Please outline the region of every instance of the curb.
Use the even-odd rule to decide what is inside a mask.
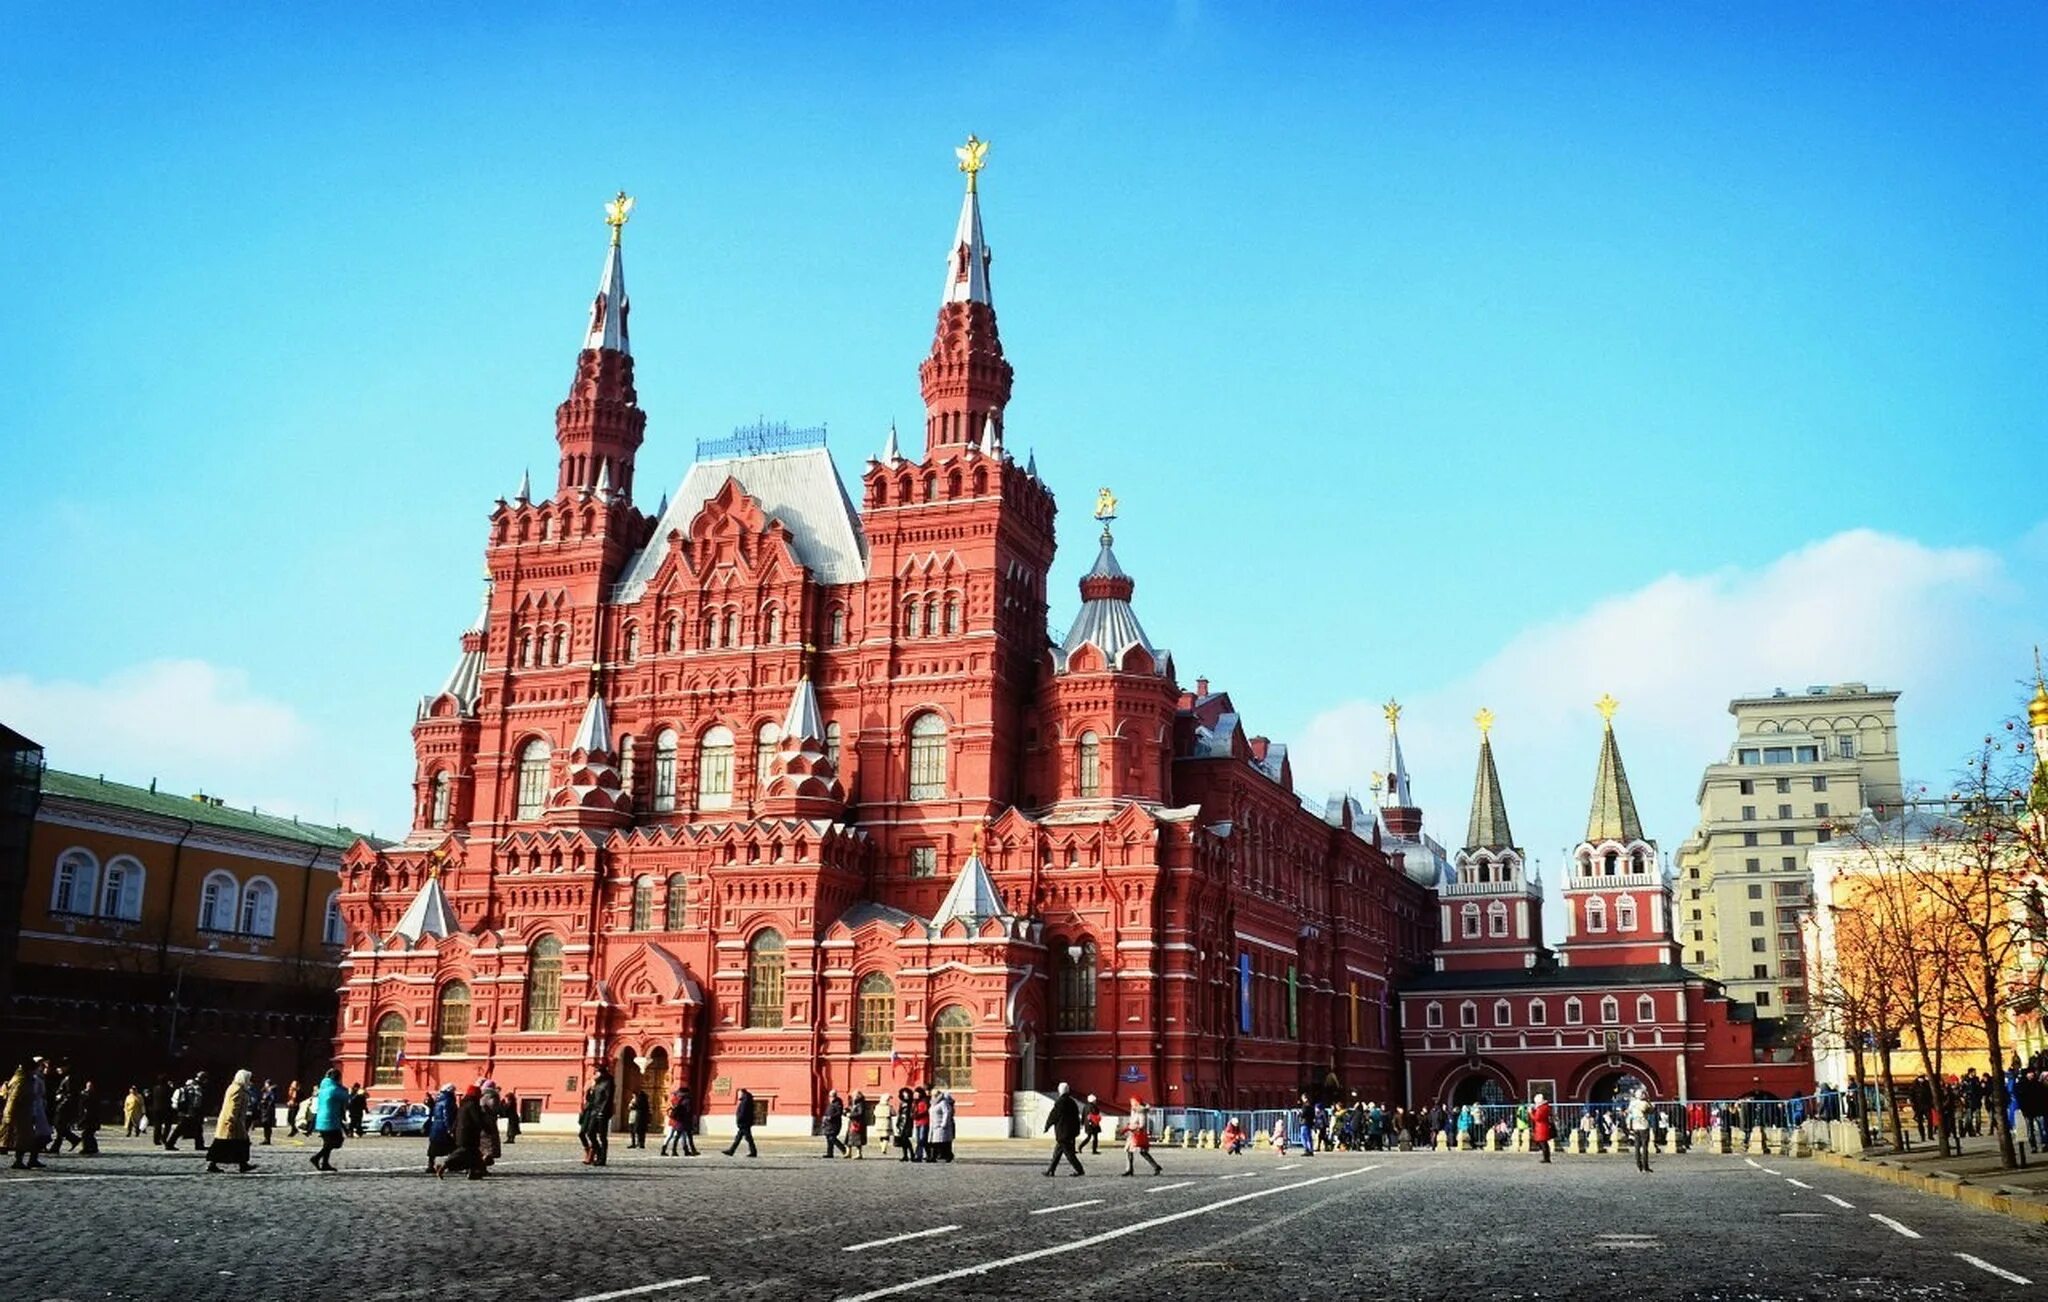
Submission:
[[[2048,1226],[2048,1203],[2027,1195],[2014,1196],[1972,1184],[1968,1180],[1945,1173],[1926,1175],[1897,1168],[1863,1158],[1831,1153],[1817,1153],[1814,1157],[1825,1165],[1874,1178],[2031,1224]]]

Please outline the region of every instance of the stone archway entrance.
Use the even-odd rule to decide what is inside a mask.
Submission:
[[[614,1091],[611,1127],[614,1131],[625,1131],[629,1106],[634,1092],[642,1087],[641,1082],[642,1073],[635,1050],[623,1046],[618,1052],[614,1070]]]
[[[1625,1067],[1603,1073],[1594,1078],[1585,1093],[1585,1102],[1595,1104],[1625,1103],[1637,1089],[1651,1090],[1654,1098],[1654,1085],[1644,1073]]]
[[[654,1122],[666,1116],[666,1100],[669,1087],[669,1062],[667,1049],[662,1046],[654,1046],[649,1049],[641,1069],[641,1089],[645,1091],[649,1100],[650,1116],[650,1128],[659,1128]]]
[[[1455,1107],[1475,1103],[1484,1105],[1514,1103],[1516,1099],[1503,1083],[1490,1073],[1476,1072],[1466,1075],[1453,1085],[1448,1102]]]

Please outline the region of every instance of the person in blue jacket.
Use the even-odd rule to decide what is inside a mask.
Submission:
[[[325,1171],[334,1171],[329,1155],[343,1145],[348,1092],[341,1082],[341,1074],[339,1068],[331,1068],[319,1083],[314,1102],[313,1128],[323,1142],[320,1151],[309,1159],[316,1168]]]

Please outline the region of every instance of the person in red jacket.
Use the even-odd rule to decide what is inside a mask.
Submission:
[[[1124,1176],[1135,1175],[1135,1162],[1141,1155],[1150,1166],[1152,1175],[1162,1174],[1162,1169],[1149,1152],[1149,1121],[1143,1101],[1134,1100],[1125,1129],[1127,1167]]]
[[[1551,1161],[1550,1143],[1552,1136],[1551,1107],[1544,1095],[1539,1093],[1535,1097],[1530,1113],[1530,1128],[1531,1144],[1541,1155],[1541,1162],[1548,1165]]]

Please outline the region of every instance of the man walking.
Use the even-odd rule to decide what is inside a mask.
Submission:
[[[1552,1133],[1551,1106],[1543,1094],[1539,1093],[1534,1096],[1534,1103],[1529,1112],[1529,1130],[1531,1146],[1541,1154],[1541,1162],[1548,1165],[1551,1161],[1551,1143]]]
[[[266,1079],[255,1103],[256,1126],[262,1130],[262,1145],[272,1146],[278,1099],[274,1083]]]
[[[748,1089],[742,1088],[738,1094],[734,1114],[736,1133],[733,1142],[723,1153],[729,1157],[735,1156],[742,1141],[747,1146],[749,1158],[758,1158],[758,1152],[752,1133],[754,1122],[754,1097]]]
[[[838,1136],[845,1118],[845,1105],[837,1089],[830,1091],[829,1096],[822,1120],[822,1128],[825,1140],[825,1150],[822,1156],[829,1160],[845,1150],[845,1146]]]
[[[1646,1089],[1639,1088],[1631,1097],[1625,1115],[1626,1123],[1633,1143],[1636,1166],[1639,1171],[1647,1173],[1651,1171],[1649,1152],[1651,1133],[1650,1109]]]
[[[1056,1175],[1060,1159],[1064,1157],[1077,1177],[1085,1175],[1075,1150],[1076,1142],[1081,1132],[1081,1115],[1079,1103],[1072,1095],[1068,1083],[1061,1082],[1043,1129],[1051,1131],[1055,1138],[1055,1149],[1051,1162],[1045,1172],[1047,1178]]]

